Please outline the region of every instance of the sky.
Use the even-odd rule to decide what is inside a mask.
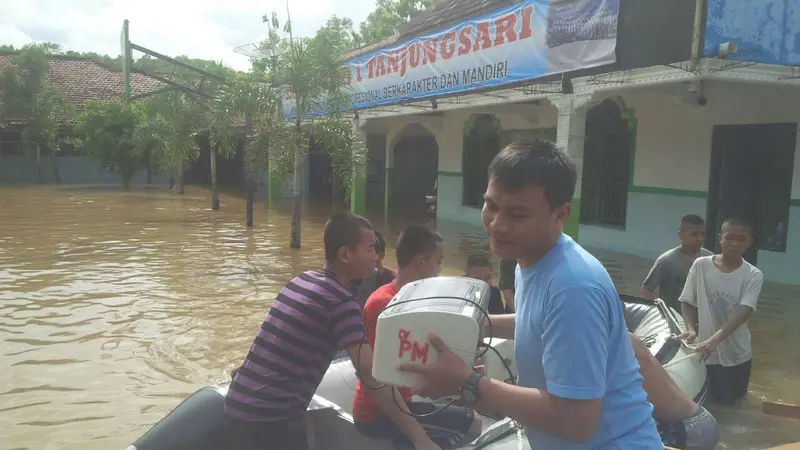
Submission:
[[[61,45],[63,49],[116,56],[120,54],[120,34],[124,18],[129,20],[131,42],[169,56],[186,55],[190,57],[215,60],[239,70],[247,70],[250,66],[248,58],[233,52],[234,47],[262,40],[268,32],[261,19],[264,13],[277,12],[282,22],[286,20],[286,2],[282,0],[0,0],[0,44],[20,46],[33,42],[51,41]],[[375,7],[375,0],[289,0],[295,36],[310,36],[334,14],[351,18],[357,27]],[[133,51],[134,60],[142,55]]]

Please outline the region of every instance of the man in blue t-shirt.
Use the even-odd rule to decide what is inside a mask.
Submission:
[[[425,365],[401,365],[399,369],[423,374],[425,382],[415,390],[420,395],[433,398],[459,393],[466,405],[482,411],[496,411],[523,424],[531,447],[536,450],[563,449],[663,449],[659,437],[625,325],[621,302],[610,277],[600,262],[561,231],[569,216],[577,177],[575,165],[565,153],[547,141],[535,140],[527,143],[513,143],[502,150],[489,165],[489,181],[482,213],[492,252],[500,258],[516,259],[515,294],[516,314],[492,316],[492,336],[514,339],[519,385],[513,386],[484,376],[467,366],[433,334],[429,339],[440,355],[436,363]]]

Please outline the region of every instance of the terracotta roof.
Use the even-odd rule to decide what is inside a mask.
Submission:
[[[123,92],[123,75],[121,69],[113,69],[91,59],[80,58],[57,55],[52,57],[50,63],[50,72],[48,76],[48,81],[61,89],[65,96],[71,101],[78,112],[82,111],[85,103],[92,100],[109,100],[122,98]],[[164,87],[161,82],[141,73],[131,73],[131,95],[143,94]],[[14,54],[0,54],[0,71],[10,65]],[[2,103],[2,91],[0,91],[0,106]]]
[[[400,26],[398,30],[399,38],[409,38],[430,31],[443,28],[476,16],[482,13],[519,3],[519,0],[441,0],[436,2],[434,6],[422,12],[405,24]]]
[[[397,42],[398,38],[397,32],[395,34],[386,38],[380,40],[374,43],[357,48],[345,53],[344,57],[347,61],[358,56],[378,50],[382,48],[387,47],[392,44]]]

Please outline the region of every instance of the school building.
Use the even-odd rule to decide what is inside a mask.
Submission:
[[[728,216],[741,216],[754,223],[756,246],[746,257],[763,270],[766,280],[799,284],[794,268],[800,266],[800,183],[791,182],[800,165],[797,155],[800,106],[800,16],[792,0],[680,0],[658,3],[629,0],[538,0],[516,1],[443,0],[398,30],[394,37],[350,54],[352,100],[370,152],[365,182],[355,187],[353,207],[370,210],[423,209],[434,198],[436,219],[479,224],[488,163],[505,144],[519,137],[536,135],[557,141],[578,163],[580,178],[574,199],[573,218],[566,231],[585,245],[653,258],[676,243],[680,217],[691,212],[705,218],[709,227],[706,248],[715,249],[718,226]],[[307,179],[325,179],[312,151]]]

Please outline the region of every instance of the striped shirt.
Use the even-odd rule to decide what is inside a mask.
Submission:
[[[337,351],[362,340],[364,333],[360,307],[351,292],[336,280],[333,274],[324,270],[306,271],[292,280],[279,292],[260,329],[241,368],[233,378],[225,400],[225,413],[231,419],[248,422],[302,422],[308,405]]]

